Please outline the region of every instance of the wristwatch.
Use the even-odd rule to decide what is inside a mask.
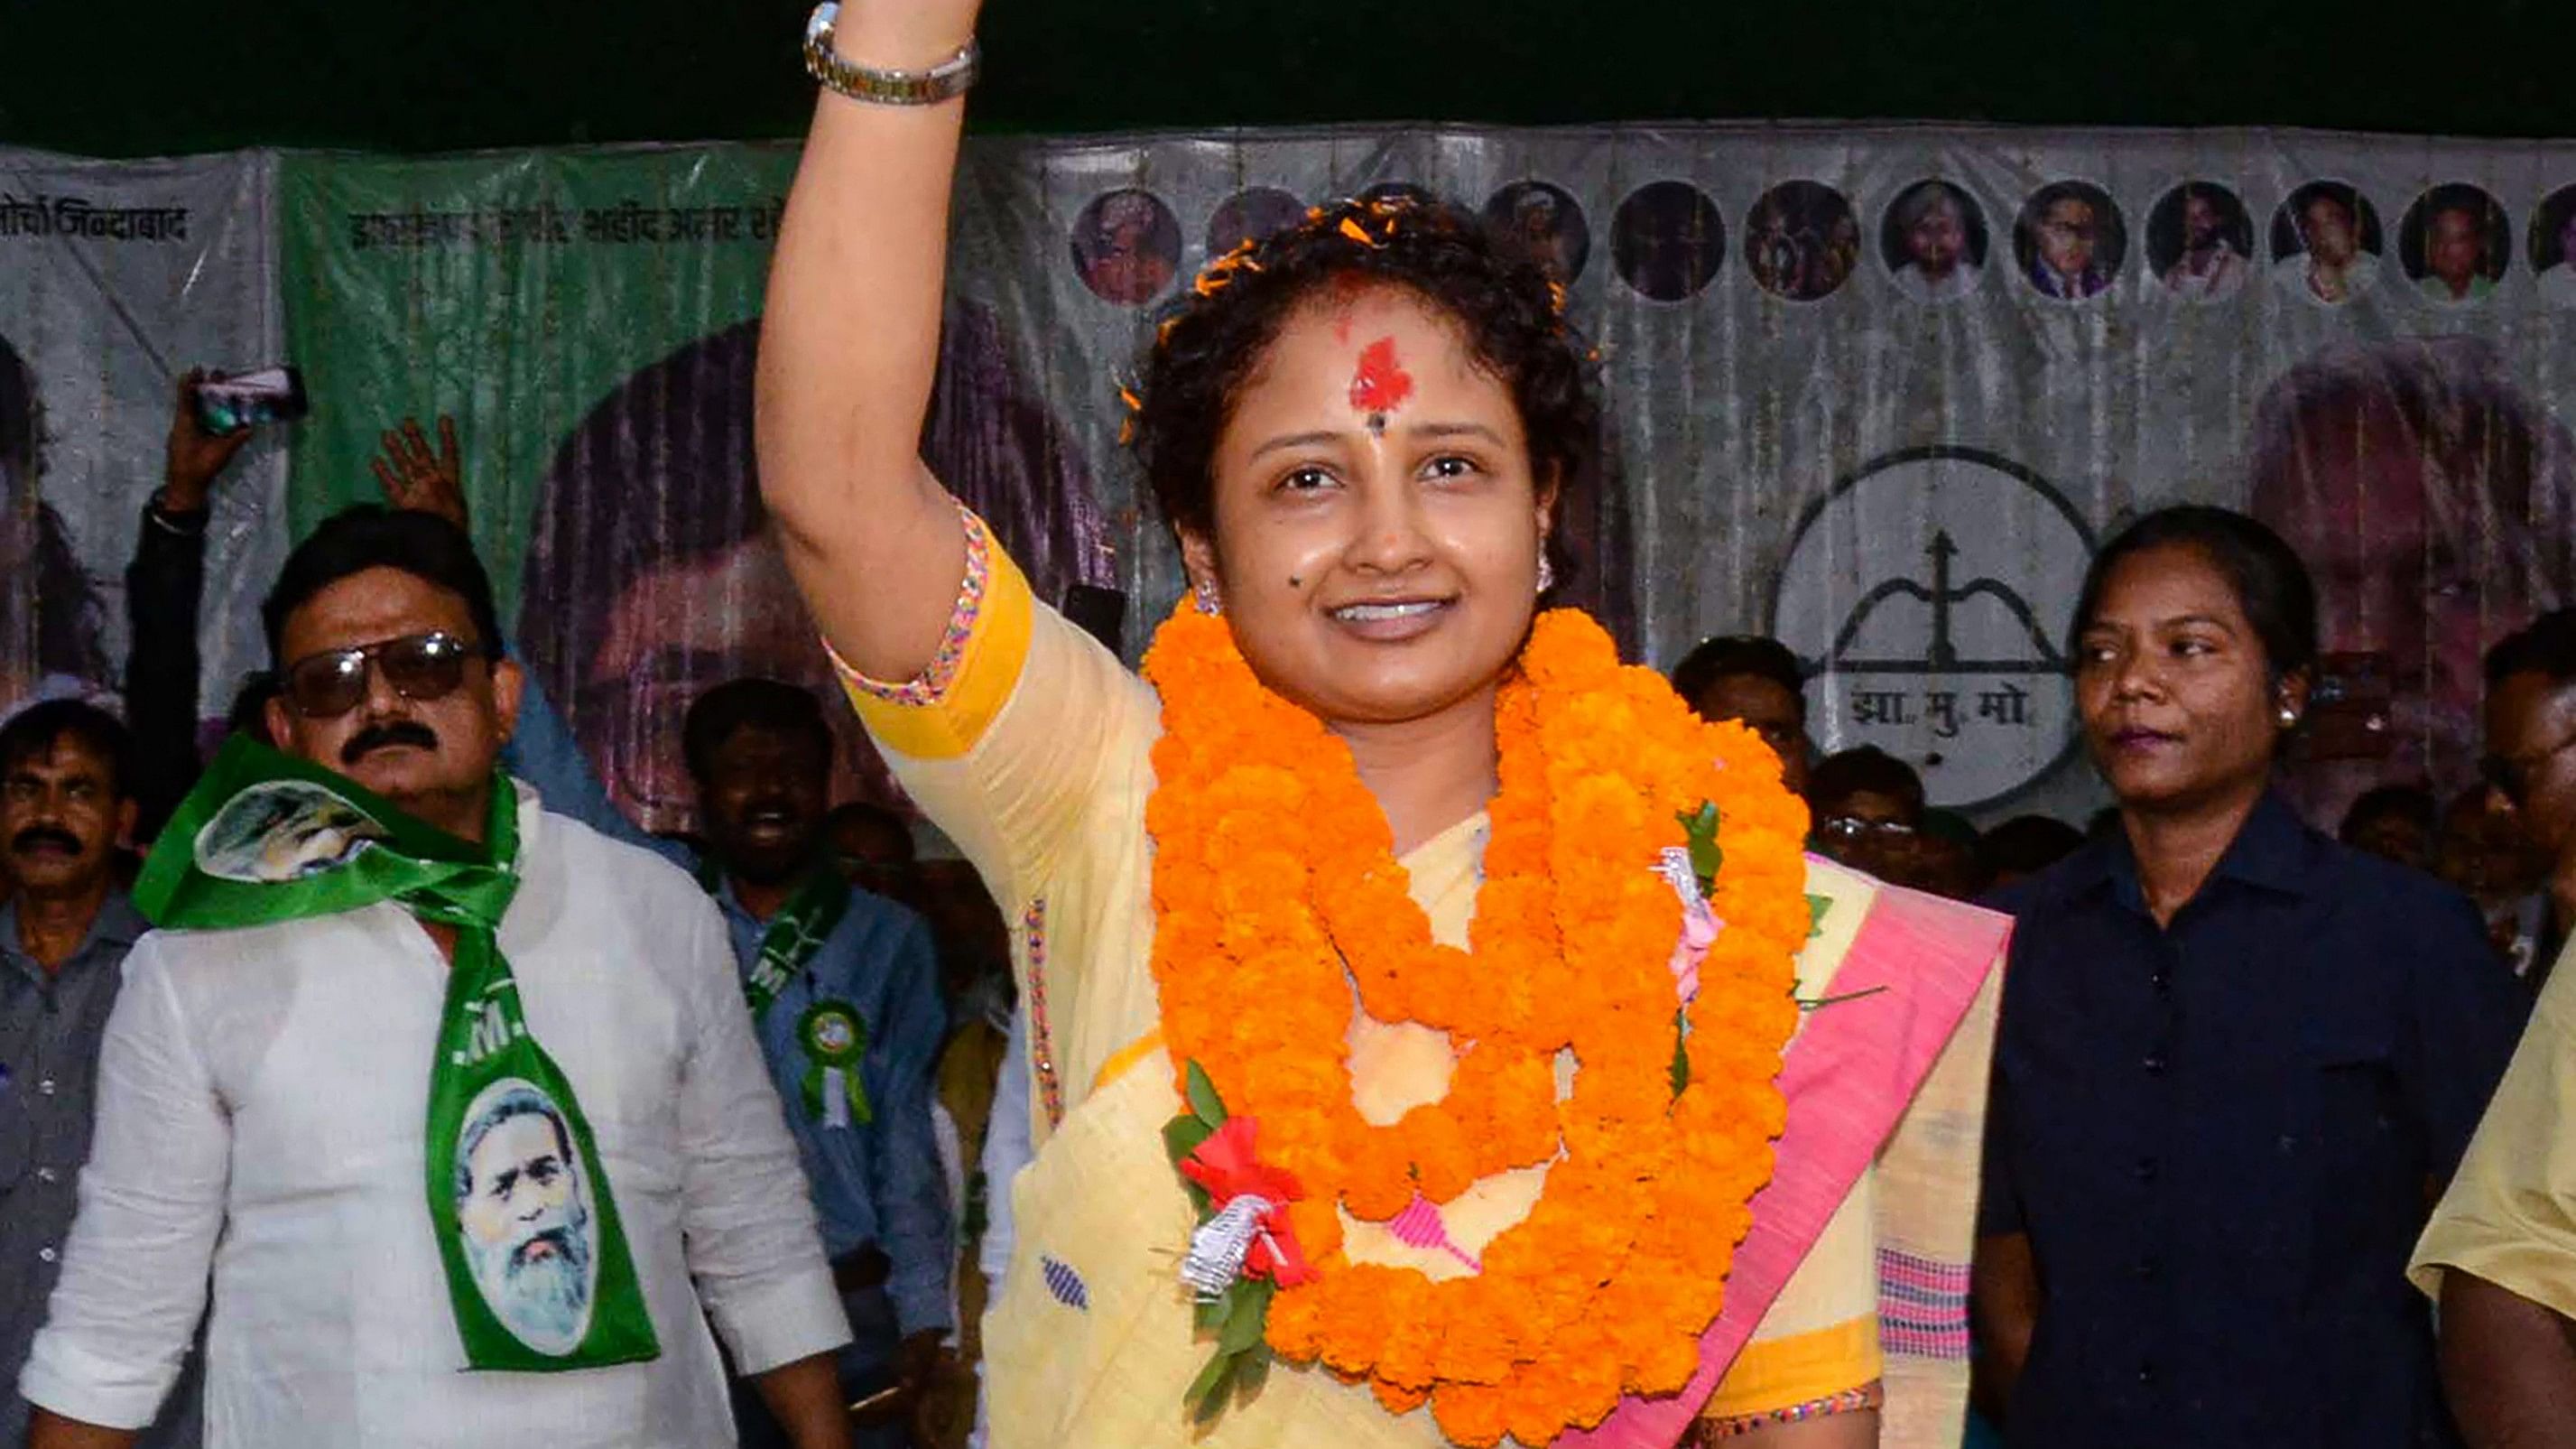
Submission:
[[[803,49],[808,72],[822,85],[850,99],[871,104],[921,106],[942,103],[965,93],[977,79],[980,61],[979,47],[971,37],[955,54],[927,70],[909,71],[860,66],[840,57],[834,46],[834,30],[840,7],[836,0],[826,0],[816,6],[807,24]]]

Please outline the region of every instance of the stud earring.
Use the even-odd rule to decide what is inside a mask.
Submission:
[[[1215,616],[1222,614],[1222,604],[1216,587],[1212,581],[1201,581],[1194,586],[1193,593],[1194,606],[1201,615]]]
[[[2295,727],[2298,723],[2300,717],[2295,710],[2285,705],[2279,711],[2278,716],[2281,727],[2285,729]]]

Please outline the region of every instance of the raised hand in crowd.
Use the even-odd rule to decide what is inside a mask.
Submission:
[[[437,420],[438,443],[434,451],[418,419],[406,417],[398,429],[387,429],[372,467],[390,507],[430,512],[465,528],[469,519],[462,478],[461,455],[454,416],[442,414]]]
[[[158,503],[166,513],[182,515],[205,512],[214,483],[247,443],[252,433],[247,427],[221,435],[207,430],[197,413],[196,393],[210,375],[204,368],[194,368],[180,378],[166,449],[164,481]]]
[[[130,644],[123,677],[126,716],[136,741],[136,764],[128,791],[139,807],[135,839],[148,842],[197,777],[198,686],[202,661],[198,641],[207,529],[213,486],[251,438],[250,428],[218,434],[205,427],[197,411],[197,391],[211,374],[195,367],[178,379],[161,486],[146,503],[125,577]]]

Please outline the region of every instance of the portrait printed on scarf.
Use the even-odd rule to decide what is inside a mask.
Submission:
[[[276,884],[303,879],[345,866],[386,833],[371,817],[324,786],[305,780],[287,779],[266,782],[246,789],[225,804],[199,833],[194,848],[197,868],[209,877],[252,884]]]
[[[589,1331],[597,1283],[598,1261],[593,1200],[565,1113],[545,1091],[521,1077],[505,1077],[486,1086],[468,1107],[454,1153],[455,1208],[466,1260],[478,1292],[499,1323],[531,1351],[558,1356],[574,1352]]]

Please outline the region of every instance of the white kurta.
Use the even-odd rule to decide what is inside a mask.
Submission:
[[[850,1333],[820,1246],[809,1195],[753,1033],[723,926],[703,891],[676,867],[543,810],[521,789],[521,885],[499,929],[531,1029],[571,1082],[595,1136],[662,1350],[653,1362],[548,1374],[467,1372],[426,1203],[423,1139],[430,1069],[448,970],[410,913],[387,904],[326,918],[222,932],[154,932],[135,947],[102,1050],[95,1136],[60,1282],[20,1383],[29,1400],[72,1418],[121,1428],[147,1423],[177,1372],[213,1274],[205,1401],[208,1449],[528,1444],[550,1449],[710,1449],[735,1443],[725,1380],[706,1321],[711,1315],[741,1368],[752,1373],[846,1343]]]

